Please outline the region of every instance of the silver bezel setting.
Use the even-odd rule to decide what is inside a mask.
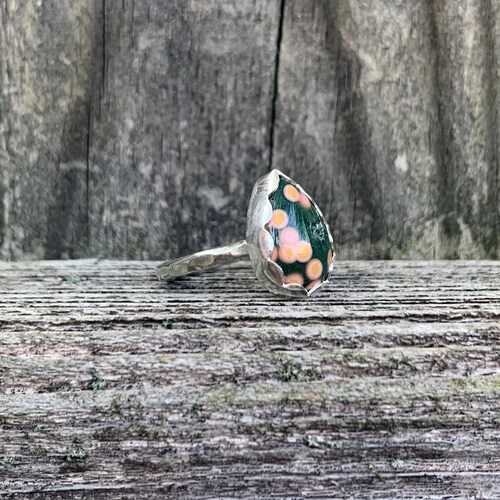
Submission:
[[[258,179],[254,186],[250,200],[247,215],[247,227],[246,238],[250,259],[256,276],[266,287],[270,291],[275,294],[302,297],[310,296],[318,291],[322,287],[328,283],[332,273],[335,254],[333,239],[328,225],[321,211],[314,201],[307,195],[325,225],[332,250],[332,260],[325,279],[309,290],[298,284],[285,284],[285,276],[281,267],[270,258],[274,244],[271,234],[266,230],[265,225],[269,222],[272,211],[272,207],[269,197],[278,187],[280,176],[296,185],[301,191],[307,194],[303,188],[289,177],[277,169],[273,169],[271,172]]]

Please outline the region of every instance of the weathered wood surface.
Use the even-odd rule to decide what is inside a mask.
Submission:
[[[286,0],[280,63],[274,165],[288,165],[292,176],[305,177],[333,224],[343,258],[500,258],[500,142],[499,138],[500,84],[500,2],[493,0],[419,0],[352,0],[330,1]]]
[[[16,498],[118,498],[223,498],[246,497],[494,499],[500,490],[500,262],[338,262],[333,283],[315,299],[287,301],[260,291],[248,265],[238,265],[227,271],[191,277],[163,285],[154,278],[154,263],[96,261],[0,264],[0,496]]]
[[[159,0],[2,0],[0,7],[0,255],[3,259],[76,257],[165,258],[240,239],[244,233],[246,203],[254,180],[273,166],[283,169],[303,184],[325,210],[342,258],[500,258],[500,142],[499,138],[500,2],[492,0],[391,0],[186,0],[171,2]]]
[[[144,1],[66,0],[62,1],[2,0],[0,12],[0,116],[0,170],[2,177],[0,227],[2,257],[69,258],[81,256],[118,256],[124,258],[161,258],[200,248],[196,245],[244,236],[246,205],[254,181],[268,169],[278,10],[278,0],[214,0],[176,1],[152,0]]]

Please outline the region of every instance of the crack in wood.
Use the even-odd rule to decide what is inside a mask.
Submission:
[[[285,0],[280,0],[279,8],[278,25],[276,40],[276,49],[274,69],[273,89],[271,107],[270,128],[269,151],[269,161],[268,170],[271,170],[276,167],[273,163],[275,134],[275,129],[279,88],[280,60],[280,55],[282,46],[283,30],[285,11]]]

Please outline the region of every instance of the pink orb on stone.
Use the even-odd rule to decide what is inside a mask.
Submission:
[[[281,231],[279,235],[280,243],[283,245],[288,245],[292,246],[296,244],[299,240],[299,234],[297,230],[295,228],[291,227],[286,227]]]

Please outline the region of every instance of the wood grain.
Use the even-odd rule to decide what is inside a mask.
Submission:
[[[0,264],[0,496],[18,498],[138,498],[179,497],[202,498],[475,498],[496,499],[500,488],[500,289],[500,262],[338,262],[333,282],[314,299],[285,301],[260,290],[247,264],[163,284],[154,279],[154,262],[64,261]]]
[[[277,100],[274,166],[285,165],[292,177],[302,177],[332,222],[340,256],[344,258],[500,258],[500,184],[498,124],[499,111],[500,7],[499,2],[467,0],[457,5],[455,1],[427,0],[418,2],[370,0],[311,1],[305,0],[286,0]]]
[[[0,77],[4,83],[0,90],[0,146],[0,258],[72,258],[84,256],[120,256],[124,258],[166,258],[201,249],[200,245],[226,244],[244,237],[247,203],[254,181],[269,169],[269,142],[274,82],[278,8],[277,0],[242,0],[235,6],[233,0],[149,1],[64,0],[58,1],[4,0],[0,10]]]
[[[0,259],[82,258],[165,259],[242,239],[244,232],[246,207],[254,181],[274,166],[289,174],[311,193],[331,223],[340,258],[500,259],[500,142],[499,137],[500,3],[490,0],[425,0],[414,2],[402,0],[187,0],[172,2],[157,0],[2,0],[0,12]]]

